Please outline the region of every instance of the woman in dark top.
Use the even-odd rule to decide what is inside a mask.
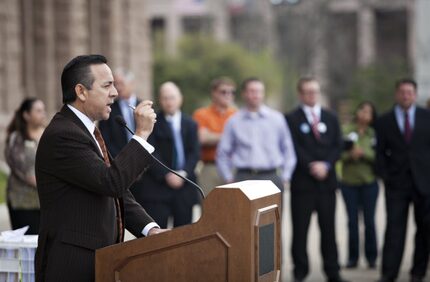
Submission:
[[[36,186],[35,169],[35,158],[38,142],[43,132],[45,125],[46,115],[44,103],[40,100],[35,98],[27,98],[21,103],[7,129],[5,154],[6,160],[10,168],[10,173],[7,185],[7,201],[12,228],[15,229],[28,225],[30,227],[26,234],[37,234],[39,227],[39,200]]]
[[[358,226],[359,212],[361,209],[363,215],[365,227],[365,253],[369,268],[374,268],[377,255],[377,249],[375,225],[374,221],[376,204],[379,189],[376,181],[375,168],[375,153],[374,148],[376,143],[375,132],[372,126],[375,119],[376,113],[374,106],[369,102],[363,102],[358,107],[355,113],[354,122],[343,127],[343,133],[348,145],[341,157],[342,167],[341,190],[346,205],[348,216],[349,238],[349,257],[346,268],[356,268],[359,256],[359,230]]]

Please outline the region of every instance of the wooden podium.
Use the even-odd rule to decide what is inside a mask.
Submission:
[[[217,187],[208,195],[203,204],[202,216],[198,222],[156,235],[138,239],[96,250],[96,282],[114,281],[118,282],[141,281],[155,282],[168,281],[185,281],[189,282],[202,281],[280,281],[281,251],[281,191],[270,181],[246,181]]]

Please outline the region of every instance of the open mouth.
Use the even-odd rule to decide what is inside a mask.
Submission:
[[[111,107],[113,103],[110,103],[106,104],[108,110],[110,113],[112,109],[111,108]]]

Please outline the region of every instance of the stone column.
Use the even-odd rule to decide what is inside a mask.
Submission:
[[[110,36],[109,45],[109,50],[108,54],[109,64],[116,67],[120,66],[124,66],[124,54],[123,49],[124,43],[127,39],[124,31],[124,21],[127,20],[127,15],[124,13],[127,11],[124,6],[128,5],[128,0],[125,1],[121,0],[110,0],[110,7],[109,15],[110,13],[108,36]]]
[[[0,56],[5,55],[2,57],[1,70],[2,75],[1,92],[1,110],[7,113],[14,111],[20,103],[23,97],[22,80],[22,66],[21,62],[22,56],[21,29],[21,17],[19,1],[11,0],[7,0],[2,3],[3,8],[0,13],[3,22],[0,29],[2,38],[0,43],[2,51]]]
[[[430,1],[426,0],[415,0],[415,27],[416,25],[415,34],[415,76],[417,80],[418,84],[418,95],[420,103],[425,103],[430,97],[430,34],[428,28],[430,25],[430,21],[429,17],[430,13]]]
[[[329,86],[328,77],[329,70],[328,65],[328,55],[326,38],[325,37],[327,25],[327,20],[323,13],[322,15],[316,17],[320,19],[314,23],[320,22],[321,26],[316,26],[312,32],[314,36],[310,44],[312,44],[313,48],[310,55],[311,57],[311,67],[310,65],[311,74],[315,76],[319,82],[321,86],[322,90],[321,101],[322,105],[329,106],[329,99],[326,95],[331,93],[325,93]]]
[[[226,0],[213,0],[211,1],[207,1],[207,5],[209,12],[212,11],[213,24],[212,22],[214,36],[218,41],[225,42],[230,39],[230,21],[227,6]]]
[[[0,114],[3,114],[6,110],[6,100],[7,102],[6,95],[5,81],[6,73],[6,55],[5,57],[6,50],[5,46],[6,40],[2,40],[1,42],[0,40]],[[0,37],[5,39],[6,37],[6,4],[4,1],[0,1]]]
[[[71,44],[70,48],[70,52],[72,57],[83,54],[88,54],[90,49],[90,34],[89,30],[90,22],[90,16],[88,8],[88,0],[74,0],[70,2],[70,7],[68,11],[70,19],[68,30]]]
[[[375,15],[373,10],[368,6],[366,6],[359,10],[357,16],[358,24],[357,22],[358,42],[358,66],[364,66],[368,65],[374,61],[375,57],[375,52],[376,48],[375,44]]]
[[[20,103],[23,97],[22,81],[23,77],[22,60],[21,23],[21,13],[19,1],[13,0],[0,1],[0,84],[0,152],[4,152],[4,144],[6,127],[10,121],[14,111]],[[3,163],[4,155],[0,153],[0,170],[8,167]]]
[[[126,53],[128,62],[127,67],[135,74],[136,90],[139,97],[143,99],[147,99],[152,97],[152,68],[151,51],[149,22],[147,16],[146,18],[143,12],[145,5],[141,0],[131,0],[128,13],[130,18],[129,23],[129,52]]]
[[[171,9],[167,14],[166,21],[166,40],[165,38],[166,46],[166,50],[168,54],[173,55],[177,53],[177,44],[178,40],[183,34],[183,29],[182,20],[180,16],[173,10],[175,9]]]
[[[34,15],[35,4],[32,0],[30,1],[21,1],[22,5],[21,9],[22,13],[21,19],[22,27],[22,37],[23,41],[22,43],[23,49],[22,58],[24,67],[23,70],[23,92],[30,96],[34,96],[36,91],[35,80],[34,74],[35,72],[34,35],[34,24],[35,20]],[[30,93],[33,92],[33,94]]]
[[[56,44],[54,19],[54,5],[53,0],[34,0],[34,6],[32,7],[33,15],[33,23],[29,24],[34,26],[31,40],[25,45],[26,53],[32,54],[25,58],[25,66],[28,76],[28,81],[34,81],[34,87],[27,83],[27,95],[32,96],[36,95],[43,100],[46,105],[47,111],[51,113],[58,111],[61,101],[61,92],[58,91],[59,80],[60,74],[56,71],[55,64],[55,46]]]
[[[88,2],[89,8],[89,14],[90,18],[89,21],[89,25],[90,31],[89,29],[90,37],[89,39],[90,43],[90,53],[97,54],[101,53],[101,47],[102,43],[101,36],[102,36],[101,17],[102,13],[101,12],[102,7],[106,2],[101,3],[102,0],[92,0]]]

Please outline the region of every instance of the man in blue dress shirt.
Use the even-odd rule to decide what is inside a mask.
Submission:
[[[285,183],[289,182],[291,175],[296,163],[296,157],[291,137],[289,128],[283,115],[279,112],[270,108],[264,104],[265,90],[264,82],[256,78],[249,78],[242,83],[241,90],[245,106],[230,118],[226,125],[218,147],[216,162],[218,170],[221,176],[226,183],[235,181],[252,180],[270,180],[283,191]]]

